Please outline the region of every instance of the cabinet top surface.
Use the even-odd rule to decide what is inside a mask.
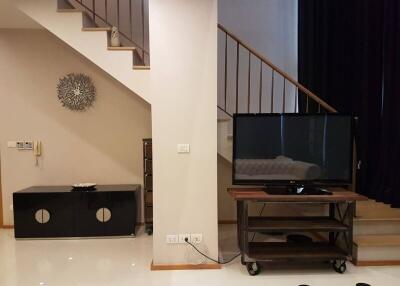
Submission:
[[[74,190],[73,186],[34,186],[21,190],[15,193],[62,193],[77,192],[81,192],[78,190]],[[87,191],[83,191],[86,192],[118,192],[125,191],[130,192],[135,191],[139,191],[141,187],[139,184],[121,184],[119,185],[97,185],[95,190]]]
[[[252,201],[279,202],[329,202],[352,201],[359,201],[368,200],[366,197],[342,188],[327,188],[333,195],[274,195],[268,194],[261,188],[229,188],[228,192],[234,200],[243,201],[247,200]]]

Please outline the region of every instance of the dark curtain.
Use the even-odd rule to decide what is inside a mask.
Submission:
[[[400,175],[400,115],[400,0],[299,0],[299,81],[342,113],[349,113],[358,117],[357,126],[357,148],[358,158],[361,162],[357,179],[358,192],[380,201],[391,204],[395,207],[400,207]],[[300,97],[300,109],[304,110],[306,105],[305,96]],[[308,110],[316,112],[316,107],[311,105]]]

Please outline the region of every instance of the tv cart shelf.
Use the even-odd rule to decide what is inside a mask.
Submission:
[[[278,261],[330,261],[334,270],[340,273],[346,272],[346,261],[352,257],[353,235],[353,218],[355,213],[356,201],[367,200],[367,198],[341,188],[331,188],[332,195],[273,195],[266,193],[264,188],[231,188],[227,190],[237,203],[237,219],[238,241],[241,254],[241,261],[247,268],[250,275],[258,275],[261,269],[260,263]],[[291,203],[295,204],[304,203],[325,204],[329,205],[329,214],[325,216],[283,217],[259,217],[249,216],[248,209],[250,203]],[[316,242],[249,242],[249,234],[256,232],[279,233],[304,233],[308,232],[326,234],[326,241]]]

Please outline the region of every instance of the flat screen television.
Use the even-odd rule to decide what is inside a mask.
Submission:
[[[353,141],[353,117],[348,115],[334,114],[295,114],[234,114],[233,129],[233,184],[240,185],[294,186],[344,186],[352,183]]]

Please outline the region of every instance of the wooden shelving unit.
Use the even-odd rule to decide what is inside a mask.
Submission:
[[[148,235],[151,235],[153,232],[153,180],[152,157],[152,139],[148,138],[143,140],[143,159],[144,181],[144,206],[145,224],[145,228]]]
[[[329,189],[333,195],[274,195],[268,194],[261,188],[232,188],[227,190],[237,203],[238,241],[241,254],[241,261],[247,268],[250,275],[256,275],[261,271],[261,262],[286,261],[331,261],[333,269],[339,273],[344,273],[346,269],[346,261],[352,258],[353,236],[353,219],[355,212],[356,201],[367,200],[364,196],[338,188]],[[248,215],[248,203],[261,203],[269,204],[274,203],[316,203],[329,205],[329,214],[324,216],[286,217],[256,217]],[[249,240],[250,234],[258,232],[275,233],[327,233],[328,241],[308,242],[253,242]]]

